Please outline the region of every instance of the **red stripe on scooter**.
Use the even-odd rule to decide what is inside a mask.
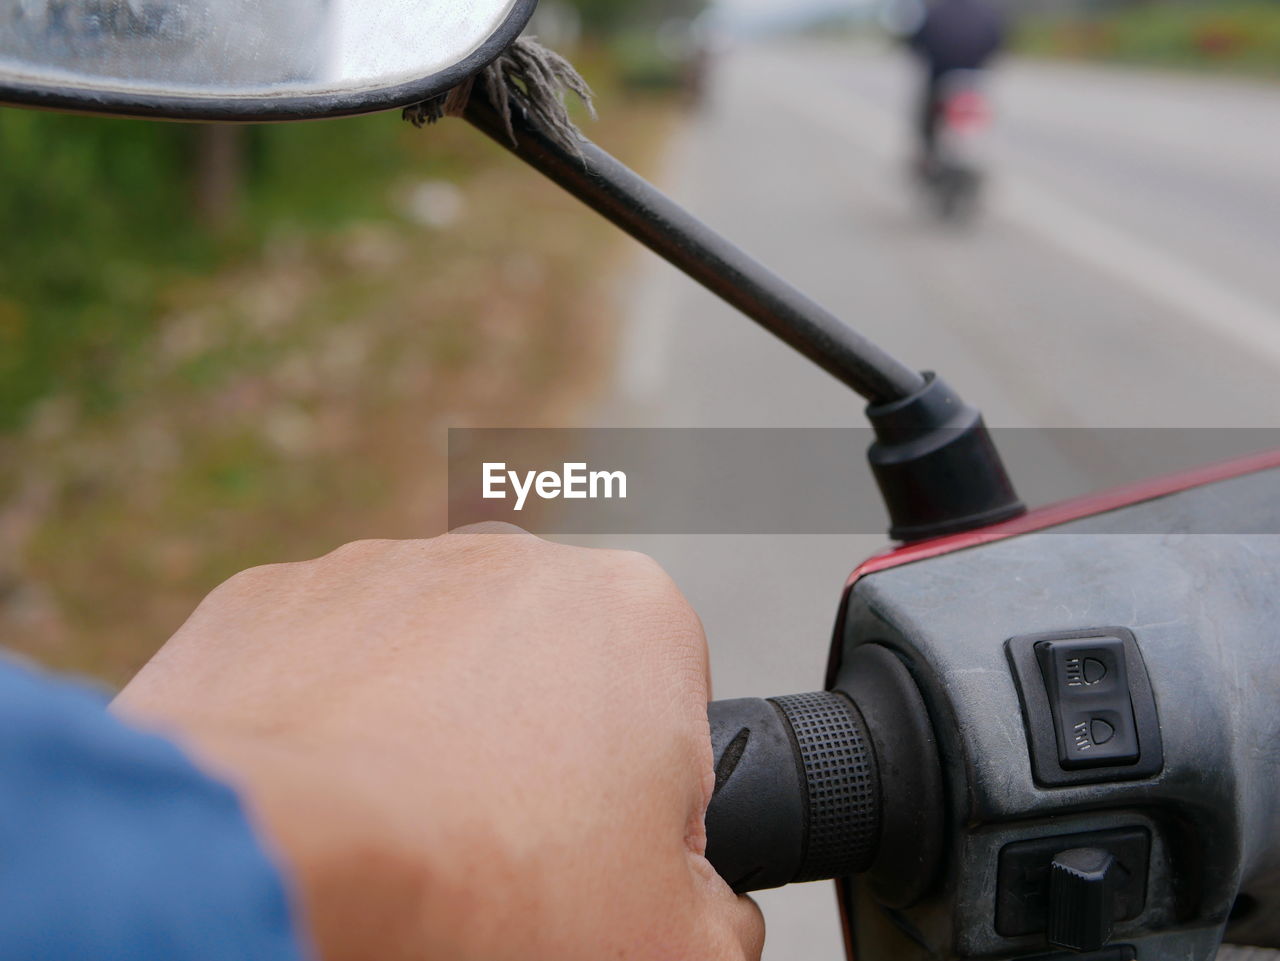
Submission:
[[[974,530],[899,546],[873,556],[858,566],[850,576],[845,588],[851,586],[863,576],[921,560],[1053,527],[1187,490],[1256,472],[1280,467],[1280,450],[1273,450],[1154,479],[1150,479],[1038,508],[1014,519]]]

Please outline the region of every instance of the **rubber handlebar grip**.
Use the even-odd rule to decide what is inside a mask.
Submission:
[[[819,692],[763,699],[745,699],[714,702],[708,708],[716,777],[714,793],[706,817],[707,857],[734,890],[740,893],[776,887],[790,883],[843,877],[867,870],[875,858],[880,835],[881,799],[874,752],[861,712],[847,696],[838,692]]]

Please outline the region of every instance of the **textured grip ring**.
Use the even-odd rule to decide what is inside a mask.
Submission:
[[[848,876],[865,871],[874,859],[880,832],[880,800],[874,753],[860,712],[847,697],[834,691],[776,697],[770,699],[785,719],[794,740],[798,767],[806,785],[807,839],[797,882]]]

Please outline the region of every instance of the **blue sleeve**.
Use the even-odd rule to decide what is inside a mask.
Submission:
[[[259,844],[233,791],[197,769],[172,742],[125,726],[106,711],[105,699],[91,691],[19,668],[0,655],[0,958],[12,961],[301,961],[307,955],[295,930],[282,878]]]

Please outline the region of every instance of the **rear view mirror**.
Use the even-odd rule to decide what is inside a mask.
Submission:
[[[412,104],[441,94],[486,65],[517,37],[533,12],[534,0],[0,0],[0,102],[51,108],[159,118],[230,121],[292,120],[362,113]]]

